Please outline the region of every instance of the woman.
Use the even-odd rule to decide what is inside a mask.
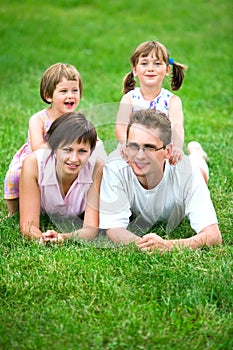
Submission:
[[[99,196],[99,190],[102,174],[103,163],[98,160],[94,161],[90,157],[96,145],[97,137],[96,131],[92,123],[88,121],[83,113],[70,112],[63,115],[54,121],[47,133],[47,137],[48,149],[38,149],[26,158],[23,163],[20,179],[20,195],[19,199],[20,207],[20,228],[25,237],[37,239],[41,242],[45,241],[58,242],[76,236],[85,239],[93,239],[97,236],[99,220],[98,210]],[[40,212],[48,214],[51,217],[58,216],[62,219],[81,216],[84,212],[84,218],[83,227],[77,231],[70,233],[58,233],[52,229],[43,233],[40,229]]]

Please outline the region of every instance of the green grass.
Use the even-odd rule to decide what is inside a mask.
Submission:
[[[45,106],[39,97],[39,82],[42,74],[49,65],[59,61],[67,62],[76,65],[84,80],[84,95],[79,108],[85,110],[97,127],[99,134],[109,151],[116,146],[113,129],[117,104],[121,98],[122,78],[130,68],[129,59],[132,52],[141,41],[156,39],[164,43],[175,59],[189,66],[182,89],[177,93],[182,99],[185,118],[185,144],[194,139],[202,143],[210,158],[210,175],[209,188],[216,209],[224,245],[196,251],[176,250],[168,254],[143,254],[133,246],[118,248],[69,241],[61,247],[43,246],[23,239],[19,229],[19,216],[4,220],[7,213],[1,185],[0,212],[0,260],[0,349],[103,350],[154,349],[171,350],[201,349],[224,350],[233,348],[232,285],[232,243],[233,201],[232,194],[233,182],[232,149],[233,140],[232,103],[232,1],[182,1],[151,2],[147,0],[103,2],[99,0],[80,1],[70,0],[49,2],[2,0],[0,7],[0,26],[1,44],[0,67],[1,78],[0,91],[0,128],[1,150],[0,177],[2,185],[11,157],[26,139],[28,119],[31,115]],[[191,232],[188,222],[184,221],[171,237],[189,236]],[[51,225],[45,221],[43,225]]]

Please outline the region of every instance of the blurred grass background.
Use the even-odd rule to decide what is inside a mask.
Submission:
[[[0,77],[0,129],[1,151],[0,174],[1,182],[0,217],[1,276],[0,349],[188,349],[230,349],[232,344],[232,203],[233,174],[232,159],[233,130],[232,113],[232,36],[233,30],[232,19],[233,5],[231,0],[219,1],[183,0],[177,1],[121,0],[105,2],[98,0],[81,1],[69,0],[64,1],[0,0]],[[189,66],[182,89],[176,93],[182,98],[185,118],[185,144],[194,139],[200,141],[209,155],[210,179],[209,186],[223,236],[223,247],[192,252],[174,252],[168,255],[145,255],[130,247],[117,250],[99,249],[79,245],[69,242],[63,247],[38,247],[35,243],[24,241],[19,230],[18,217],[4,219],[7,213],[3,197],[3,180],[12,156],[27,138],[28,118],[46,105],[39,98],[39,83],[44,70],[53,63],[61,61],[75,65],[81,73],[84,84],[83,96],[79,107],[92,115],[100,136],[108,146],[115,139],[113,130],[117,105],[121,97],[122,79],[130,69],[129,58],[138,44],[147,40],[158,40],[165,44],[173,58]],[[189,226],[186,222],[176,230],[175,235],[190,234]],[[169,80],[163,85],[169,89]]]

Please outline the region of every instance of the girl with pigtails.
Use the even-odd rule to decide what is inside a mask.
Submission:
[[[170,164],[175,164],[182,158],[183,152],[184,137],[183,114],[181,99],[168,90],[162,87],[163,82],[165,77],[171,75],[171,91],[177,91],[181,86],[184,79],[184,72],[187,67],[183,64],[179,63],[169,56],[168,51],[164,45],[155,41],[147,41],[140,44],[136,49],[130,58],[131,66],[131,70],[124,78],[123,96],[120,103],[116,119],[115,132],[117,138],[121,146],[121,151],[124,156],[124,150],[126,135],[126,131],[130,114],[134,111],[142,109],[155,109],[165,113],[171,122],[172,128],[173,152],[169,160]],[[136,77],[139,82],[139,87],[136,87]]]

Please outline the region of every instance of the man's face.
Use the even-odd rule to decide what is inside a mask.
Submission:
[[[130,129],[127,142],[126,153],[128,162],[141,184],[147,187],[149,186],[145,184],[151,184],[152,186],[156,179],[161,178],[163,174],[164,168],[165,159],[170,157],[172,148],[171,145],[164,147],[163,143],[160,138],[160,134],[159,129],[149,129],[144,126],[140,124],[133,124]]]

